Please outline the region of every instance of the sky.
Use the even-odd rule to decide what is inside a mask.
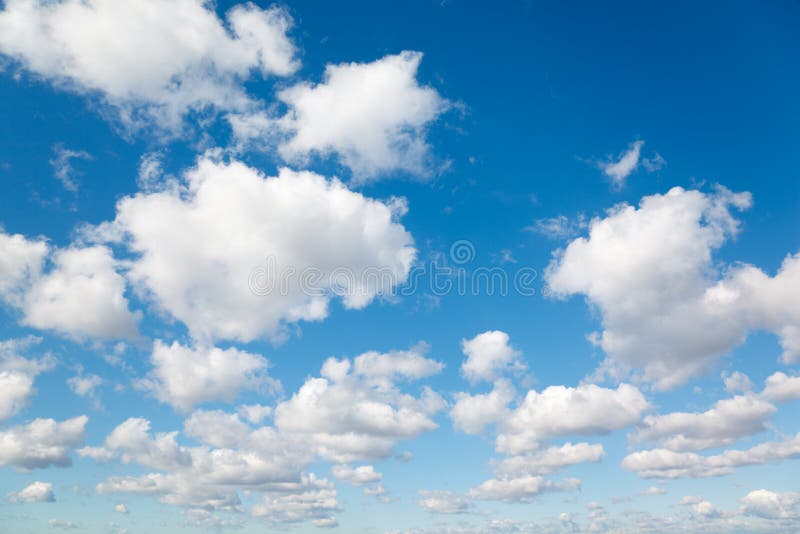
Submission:
[[[616,2],[612,4],[503,1],[216,3],[197,0],[5,0],[0,15],[0,532],[316,532],[413,533],[533,532],[797,532],[800,528],[800,371],[800,161],[798,2]]]

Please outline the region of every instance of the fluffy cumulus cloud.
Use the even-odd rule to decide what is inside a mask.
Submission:
[[[11,466],[23,471],[51,466],[64,467],[71,465],[70,451],[83,443],[85,426],[88,420],[87,416],[80,416],[60,422],[50,419],[36,419],[29,423],[0,430],[0,466]]]
[[[117,271],[118,264],[109,248],[102,246],[81,247],[77,246],[52,250],[44,239],[30,239],[18,234],[10,235],[0,230],[0,298],[12,307],[22,312],[22,322],[28,326],[44,330],[52,330],[74,338],[129,338],[137,336],[138,313],[131,312],[125,295],[126,281]],[[50,269],[45,269],[46,261],[50,260]]]
[[[55,502],[55,497],[52,484],[50,483],[35,481],[18,492],[13,492],[8,495],[9,502],[16,503],[47,502]]]
[[[347,484],[354,486],[361,486],[378,483],[382,480],[382,474],[376,471],[372,465],[365,465],[354,468],[348,465],[337,465],[332,468],[332,474],[339,480]]]
[[[400,170],[423,176],[433,173],[433,162],[426,136],[427,127],[450,105],[433,88],[419,84],[416,78],[422,53],[405,51],[370,63],[351,63],[327,66],[322,83],[317,84],[301,83],[278,93],[278,97],[289,109],[288,113],[278,120],[279,127],[288,133],[288,138],[279,145],[279,153],[290,162],[303,161],[313,154],[326,155],[335,154],[342,164],[350,168],[356,180],[370,180],[380,174]],[[250,118],[234,123],[234,131],[243,136],[260,131],[269,121]]]
[[[75,337],[131,338],[136,336],[139,316],[129,310],[129,304],[124,294],[126,286],[125,280],[115,269],[115,261],[110,250],[103,246],[81,248],[70,248],[56,251],[52,259],[54,266],[47,274],[36,281],[25,294],[24,305],[24,324],[41,329],[50,329]]]
[[[767,430],[767,421],[777,410],[772,404],[753,395],[742,395],[727,399],[720,400],[709,410],[699,413],[675,412],[663,415],[650,415],[645,417],[635,435],[635,440],[657,442],[667,449],[675,451],[689,451],[726,446],[743,437],[759,433]]]
[[[510,413],[509,404],[516,398],[516,391],[510,382],[506,380],[497,380],[490,392],[481,394],[472,394],[464,392],[455,393],[455,402],[451,408],[450,415],[456,429],[468,434],[480,434],[488,426],[501,420]]]
[[[520,353],[510,345],[508,333],[500,331],[488,331],[478,335],[471,339],[462,340],[462,350],[467,357],[460,368],[462,373],[470,382],[477,382],[483,380],[494,380],[511,369],[524,369],[524,365],[519,359]]]
[[[450,416],[456,429],[469,434],[480,434],[490,425],[494,426],[496,451],[506,456],[502,459],[493,461],[494,476],[470,490],[464,498],[470,500],[495,500],[509,502],[529,502],[543,492],[576,490],[580,487],[580,481],[572,478],[553,480],[546,477],[575,465],[600,462],[606,452],[602,445],[583,442],[546,446],[555,439],[570,436],[598,436],[627,427],[638,422],[650,405],[638,389],[630,384],[622,384],[614,390],[587,383],[576,387],[550,386],[539,392],[530,389],[521,400],[508,376],[516,369],[524,368],[520,353],[511,347],[508,335],[498,331],[491,331],[462,342],[465,359],[461,367],[462,373],[469,381],[491,380],[493,384],[491,392],[474,394],[465,392],[456,393]],[[451,496],[444,500],[434,493],[430,505],[420,504],[434,512],[437,505],[446,508]]]
[[[600,387],[591,383],[575,387],[551,386],[539,392],[531,389],[520,404],[503,423],[502,430],[497,439],[498,450],[513,454],[537,448],[540,441],[550,438],[574,435],[603,435],[629,426],[639,421],[642,415],[650,406],[640,391],[632,385],[622,384],[615,389]]]
[[[44,262],[49,251],[48,244],[42,239],[29,239],[19,234],[7,234],[0,227],[0,298],[13,305],[21,305],[24,291],[31,285],[32,281],[38,278],[44,266]]]
[[[132,417],[117,426],[100,445],[81,448],[78,453],[99,462],[117,461],[138,466],[146,470],[141,476],[112,476],[97,486],[97,492],[156,496],[163,503],[184,507],[192,518],[206,525],[220,521],[213,513],[243,511],[240,491],[256,495],[256,503],[250,509],[251,515],[270,524],[283,526],[306,521],[318,526],[334,526],[339,508],[335,486],[329,481],[317,477],[307,470],[319,459],[333,462],[332,475],[344,483],[364,488],[365,495],[383,496],[382,475],[371,465],[352,465],[366,461],[391,457],[397,442],[437,428],[431,417],[445,406],[442,398],[426,387],[417,396],[401,391],[402,384],[439,372],[442,365],[423,356],[428,345],[420,344],[409,350],[384,353],[369,352],[352,359],[330,359],[326,361],[318,378],[308,378],[296,393],[270,410],[258,405],[241,406],[237,413],[197,410],[185,420],[183,434],[197,441],[197,445],[183,445],[178,431],[153,432],[150,420]],[[274,425],[259,426],[266,413],[274,413]]]
[[[604,331],[593,337],[609,357],[603,371],[614,375],[633,369],[642,370],[642,378],[661,389],[673,388],[705,369],[715,356],[728,352],[743,341],[751,329],[764,329],[778,334],[784,350],[782,357],[787,363],[797,359],[799,313],[795,305],[800,289],[800,256],[788,256],[775,276],[771,277],[756,267],[748,265],[729,266],[721,273],[714,269],[713,252],[738,232],[739,224],[730,211],[750,207],[751,200],[748,193],[735,194],[721,187],[711,194],[675,187],[667,193],[644,197],[638,208],[625,204],[612,208],[604,218],[596,218],[591,222],[589,236],[576,239],[557,255],[547,269],[546,280],[557,296],[580,294],[599,310]]]
[[[241,85],[255,72],[264,77],[289,75],[298,68],[294,46],[287,35],[293,21],[283,9],[275,7],[263,9],[251,4],[236,5],[227,12],[225,22],[219,18],[210,4],[201,0],[90,0],[61,0],[53,2],[40,0],[9,0],[0,13],[0,53],[12,58],[25,70],[64,89],[82,94],[98,95],[126,127],[135,128],[145,124],[155,124],[172,134],[182,129],[185,114],[211,108],[224,111],[244,111],[254,106]]]
[[[204,340],[219,338],[249,341],[266,336],[280,338],[286,323],[325,318],[329,301],[339,295],[345,307],[359,309],[406,278],[416,253],[411,236],[396,219],[406,211],[404,201],[380,202],[351,191],[336,180],[328,180],[314,173],[283,170],[275,177],[267,177],[240,162],[219,163],[203,157],[185,176],[185,183],[175,188],[123,198],[118,204],[116,221],[95,228],[95,237],[123,238],[137,257],[132,263],[128,275],[139,291],[153,299],[159,307],[187,325],[194,338]]]
[[[790,492],[782,493],[778,493],[764,489],[758,489],[750,492],[739,501],[742,503],[742,512],[747,515],[751,515],[767,519],[789,519],[798,517],[798,505],[800,505],[800,493]]]
[[[334,462],[347,463],[358,460],[383,459],[390,457],[397,440],[413,438],[424,432],[434,430],[438,425],[430,418],[444,407],[444,400],[430,388],[424,387],[420,395],[416,397],[400,391],[395,382],[386,382],[385,368],[377,368],[374,373],[363,366],[363,358],[372,358],[372,352],[355,358],[354,362],[330,358],[324,363],[320,377],[309,378],[291,398],[276,407],[274,417],[276,426],[283,432],[307,443],[313,444],[320,456]],[[397,359],[395,376],[402,379],[405,360],[401,354]],[[429,365],[428,375],[439,371],[439,366]]]
[[[790,376],[782,372],[776,372],[768,377],[765,381],[765,386],[761,393],[762,397],[775,402],[782,402],[800,399],[800,377],[796,376]]]
[[[20,412],[28,403],[35,391],[34,382],[37,375],[43,372],[51,370],[55,365],[55,360],[51,355],[46,355],[40,358],[26,358],[19,354],[40,341],[36,338],[23,338],[21,339],[13,339],[0,342],[0,422],[10,418]]]
[[[268,361],[261,356],[232,348],[224,350],[216,347],[203,347],[193,348],[173,342],[171,346],[157,340],[154,345],[151,357],[153,368],[148,376],[137,383],[138,387],[151,392],[160,401],[169,404],[179,411],[187,412],[197,404],[212,401],[223,401],[232,402],[238,393],[246,389],[256,389],[262,386],[274,387],[278,384],[267,376]]]

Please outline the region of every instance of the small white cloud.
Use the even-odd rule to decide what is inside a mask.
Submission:
[[[53,492],[52,484],[37,481],[30,484],[18,492],[8,494],[8,502],[17,503],[50,502],[55,502],[55,496]]]
[[[639,495],[644,496],[649,496],[662,495],[667,493],[665,489],[661,487],[655,486],[650,486],[639,493]]]
[[[419,494],[420,498],[417,502],[423,509],[429,512],[439,514],[461,514],[469,512],[474,506],[470,499],[462,495],[448,491],[419,490]]]
[[[617,160],[609,163],[600,163],[599,166],[607,176],[611,178],[613,184],[618,188],[623,186],[627,178],[635,171],[639,164],[640,154],[644,141],[639,140],[630,144],[628,149],[620,155]]]
[[[734,373],[723,372],[722,376],[726,391],[730,393],[744,393],[752,390],[752,384],[748,376],[738,371],[732,372]]]
[[[289,113],[280,120],[281,127],[290,132],[290,138],[279,146],[279,153],[289,161],[302,161],[314,153],[322,155],[336,154],[341,162],[352,170],[354,178],[361,181],[375,179],[379,174],[400,170],[423,176],[430,176],[435,171],[426,137],[427,127],[450,105],[433,88],[419,84],[416,77],[422,53],[405,51],[399,54],[387,56],[371,63],[354,63],[326,66],[323,83],[315,85],[302,83],[281,91],[277,97],[289,107]]]
[[[471,339],[463,339],[461,344],[462,352],[467,356],[461,367],[462,374],[471,382],[490,381],[509,371],[517,371],[524,370],[525,366],[520,359],[520,352],[512,347],[507,333],[500,331],[488,331],[477,335]]]
[[[83,397],[90,397],[94,396],[95,391],[103,382],[102,378],[97,375],[91,374],[86,375],[80,375],[72,377],[67,380],[67,383],[71,390],[77,395]]]
[[[74,193],[78,191],[79,187],[77,180],[78,173],[74,168],[72,164],[72,160],[92,160],[93,156],[87,152],[82,150],[75,150],[67,149],[64,145],[59,143],[53,147],[54,157],[49,161],[55,176],[61,183],[66,190]]]
[[[115,507],[114,508],[116,512],[123,514],[127,514],[130,512],[129,511],[126,505],[122,503],[115,505]]]

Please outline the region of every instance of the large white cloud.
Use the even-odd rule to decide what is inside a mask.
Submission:
[[[232,402],[238,393],[246,389],[256,389],[262,386],[274,387],[278,384],[267,376],[268,361],[261,356],[232,348],[224,350],[216,347],[205,347],[191,348],[175,342],[170,346],[157,340],[154,344],[151,360],[153,368],[148,377],[138,381],[138,386],[153,393],[157,399],[172,406],[177,410],[187,412],[197,404],[216,400]]]
[[[223,338],[247,341],[266,336],[281,337],[285,323],[325,318],[330,299],[340,294],[346,308],[362,308],[380,294],[390,291],[393,285],[405,280],[416,254],[411,237],[395,219],[406,210],[403,201],[383,203],[351,191],[336,180],[328,180],[316,174],[282,169],[277,177],[267,177],[237,161],[224,165],[202,157],[196,167],[187,172],[185,186],[121,199],[114,224],[101,226],[96,233],[112,238],[124,234],[137,257],[132,263],[129,276],[143,293],[151,296],[161,308],[186,324],[195,339]]]
[[[53,268],[45,275],[35,281],[25,294],[23,307],[25,324],[40,329],[50,329],[75,337],[134,338],[137,334],[139,315],[129,310],[129,303],[124,294],[126,286],[125,280],[115,269],[116,263],[109,248],[102,246],[81,248],[69,248],[56,251],[53,256]]]
[[[406,51],[396,55],[390,55],[370,63],[351,63],[326,66],[323,82],[315,85],[302,83],[278,92],[278,98],[288,106],[289,112],[278,121],[279,128],[288,132],[288,139],[278,146],[280,154],[289,161],[302,161],[314,154],[327,155],[336,154],[340,162],[350,168],[356,180],[369,180],[381,173],[401,170],[425,176],[432,172],[432,158],[426,138],[426,128],[450,105],[433,88],[419,84],[416,77],[422,53]],[[262,120],[260,125],[251,119],[237,123],[240,136],[251,135],[270,123]]]
[[[512,454],[536,449],[541,441],[554,437],[574,435],[601,435],[630,426],[638,421],[650,405],[639,390],[630,384],[622,384],[615,389],[605,388],[589,383],[575,387],[551,386],[539,392],[531,389],[519,406],[504,420],[496,442],[498,450]]]
[[[767,419],[777,411],[774,405],[753,395],[743,395],[717,401],[714,406],[705,412],[698,413],[676,412],[663,415],[649,415],[644,418],[634,437],[637,440],[658,442],[666,448],[675,451],[688,451],[719,447],[728,445],[740,438],[767,430]]]
[[[52,82],[58,87],[84,94],[99,95],[114,111],[123,124],[130,128],[153,123],[172,133],[179,131],[186,113],[212,107],[220,110],[243,111],[254,106],[241,85],[256,70],[263,76],[290,74],[296,70],[295,47],[286,35],[292,23],[285,10],[276,7],[262,9],[252,4],[239,4],[228,11],[224,22],[217,17],[212,5],[200,0],[58,0],[8,0],[0,14],[0,53],[10,56],[33,75]]]
[[[88,420],[87,416],[80,416],[60,422],[50,419],[36,419],[29,423],[0,430],[0,466],[11,466],[21,470],[28,470],[50,466],[65,467],[71,465],[70,451],[83,443],[85,426]]]
[[[721,187],[710,194],[675,187],[665,194],[644,197],[638,208],[623,203],[610,210],[605,218],[593,219],[588,236],[576,239],[560,252],[547,269],[546,280],[557,296],[583,294],[601,313],[603,332],[595,338],[609,357],[604,370],[621,374],[632,368],[643,370],[643,379],[662,389],[674,387],[706,368],[714,356],[727,352],[743,341],[750,329],[766,329],[779,335],[784,349],[783,360],[792,362],[797,356],[800,313],[796,305],[800,288],[800,257],[788,256],[775,277],[770,277],[755,267],[744,265],[728,267],[722,276],[714,270],[713,252],[738,231],[739,223],[730,213],[731,208],[744,209],[751,205],[750,194],[735,194]]]

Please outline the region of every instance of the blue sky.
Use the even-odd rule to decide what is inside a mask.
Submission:
[[[795,532],[800,526],[798,403],[800,396],[800,191],[798,181],[797,3],[616,3],[607,6],[507,1],[490,7],[471,2],[245,4],[188,0],[134,2],[9,0],[0,11],[0,309],[0,532],[274,531],[415,532]]]

